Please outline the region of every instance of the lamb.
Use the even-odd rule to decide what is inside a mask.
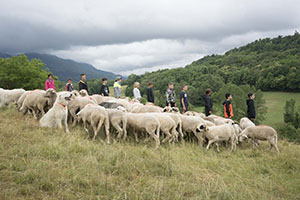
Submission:
[[[136,129],[141,130],[146,130],[147,133],[155,140],[156,144],[156,148],[158,148],[160,144],[159,136],[160,130],[160,122],[155,117],[148,114],[140,114],[130,113],[126,113],[127,120],[127,124],[135,130],[133,131],[137,142],[138,142],[138,138],[136,133],[135,131]]]
[[[201,126],[200,128],[200,132],[202,132],[203,136],[204,137],[208,139],[208,144],[206,148],[208,150],[211,144],[215,143],[217,147],[217,151],[220,152],[218,142],[221,141],[230,141],[231,143],[231,151],[236,149],[237,135],[238,135],[240,130],[238,125],[236,124],[223,124],[225,125],[221,125],[212,127]]]
[[[43,127],[55,128],[57,127],[61,129],[62,127],[62,122],[64,122],[65,130],[68,134],[69,132],[67,121],[68,112],[67,107],[68,102],[71,100],[72,94],[73,93],[67,92],[63,92],[58,95],[57,99],[54,104],[52,108],[41,118],[40,122],[40,126]]]
[[[55,91],[51,88],[46,91],[40,90],[33,91],[33,92],[28,94],[25,99],[20,110],[23,114],[26,114],[28,110],[31,110],[35,119],[37,120],[37,113],[38,111],[42,113],[42,116],[44,116],[45,112],[51,108],[56,100],[57,95]]]
[[[258,140],[266,140],[269,142],[270,146],[270,150],[274,147],[279,154],[279,150],[277,146],[277,134],[276,130],[269,126],[261,125],[259,126],[253,126],[249,127],[242,131],[242,132],[239,136],[239,141],[241,142],[246,139],[250,138],[253,142],[256,146],[257,145],[255,141]]]
[[[127,120],[126,113],[122,112],[124,111],[113,109],[106,109],[107,114],[108,113],[110,124],[117,130],[118,134],[117,139],[121,138],[123,134],[123,140],[125,141],[127,136],[127,132],[126,130],[127,124]],[[122,124],[122,128],[121,129],[121,125],[120,127],[121,123]]]
[[[10,102],[11,103],[16,103],[20,97],[25,91],[24,89],[17,89],[9,90],[1,89],[0,92],[0,108],[1,108],[6,105],[8,106]]]
[[[162,142],[163,143],[165,143],[167,141],[171,142],[173,139],[178,138],[178,134],[176,130],[177,126],[177,125],[174,120],[173,120],[171,116],[167,115],[164,115],[160,113],[148,113],[148,115],[154,116],[160,122],[160,126],[161,132],[163,132],[166,136]]]
[[[73,121],[72,126],[74,127],[76,124],[77,120],[76,113],[77,113],[81,110],[88,104],[95,104],[96,106],[96,103],[88,97],[82,97],[80,96],[70,101],[68,105],[69,115],[70,113],[71,118]]]
[[[246,117],[245,117],[241,119],[240,122],[240,126],[243,130],[249,127],[255,126],[255,125],[251,120]]]
[[[92,128],[93,128],[94,134],[93,140],[95,140],[96,137],[98,133],[102,126],[103,125],[104,125],[106,133],[106,139],[108,144],[110,144],[109,122],[109,118],[105,108],[102,107],[95,104],[87,104],[81,111],[77,113],[76,117],[78,121],[82,120],[84,124],[84,128],[87,133],[89,133],[87,126],[87,122],[91,124]]]

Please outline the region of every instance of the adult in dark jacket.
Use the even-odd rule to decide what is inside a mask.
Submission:
[[[247,106],[247,116],[252,122],[256,117],[256,113],[255,109],[254,100],[255,96],[254,93],[250,93],[248,94],[249,100],[248,98],[246,102]]]
[[[109,87],[107,85],[107,78],[103,78],[102,80],[102,84],[100,88],[100,95],[105,96],[109,96],[110,90],[109,92]]]
[[[211,89],[206,89],[205,95],[204,98],[205,111],[205,115],[208,116],[212,114],[212,108],[213,106],[212,101],[210,96],[212,92]]]
[[[86,81],[86,75],[85,74],[81,74],[81,79],[79,83],[79,91],[83,89],[84,89],[88,92],[89,92],[88,89],[88,87]]]
[[[153,83],[151,82],[149,82],[149,87],[148,87],[146,92],[147,94],[147,101],[154,104],[154,98],[153,87]]]

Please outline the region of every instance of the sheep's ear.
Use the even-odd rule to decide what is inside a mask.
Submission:
[[[164,108],[162,112],[166,112],[166,108]]]
[[[202,125],[198,128],[203,129],[206,127],[203,125]]]

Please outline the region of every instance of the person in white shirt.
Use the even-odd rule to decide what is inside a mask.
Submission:
[[[140,101],[141,97],[140,90],[138,88],[140,87],[140,83],[139,82],[135,82],[134,85],[133,94],[135,99]]]

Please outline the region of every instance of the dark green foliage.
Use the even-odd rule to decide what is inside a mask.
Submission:
[[[37,59],[32,59],[30,62],[27,58],[23,53],[22,55],[4,59],[0,58],[0,87],[6,89],[23,88],[27,90],[36,89],[44,89],[44,84],[46,79],[49,72],[43,70],[44,65],[41,61]]]
[[[300,128],[296,128],[291,124],[289,123],[277,129],[279,134],[278,134],[280,139],[282,139],[284,138],[291,142],[295,142],[300,143]]]
[[[284,118],[284,122],[293,125],[296,129],[299,128],[300,128],[300,106],[297,111],[295,104],[296,103],[294,99],[290,99],[292,100],[286,101],[285,107]]]

